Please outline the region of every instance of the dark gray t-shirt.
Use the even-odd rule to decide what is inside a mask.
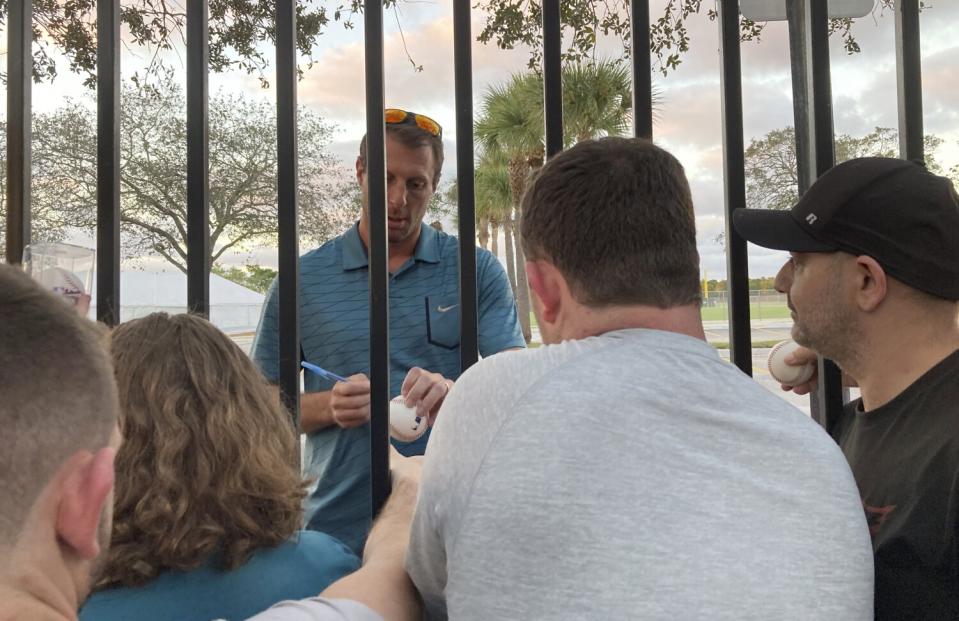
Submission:
[[[705,342],[678,334],[649,330],[620,330],[597,337],[488,358],[464,373],[442,408],[426,457],[407,566],[432,618],[477,619],[561,619],[864,620],[872,618],[873,568],[869,538],[856,486],[841,451],[817,424],[725,362]]]

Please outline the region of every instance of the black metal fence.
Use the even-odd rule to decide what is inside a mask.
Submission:
[[[389,294],[385,170],[383,1],[365,0],[367,162],[370,228],[370,354],[371,358],[373,507],[376,512],[388,496]],[[276,12],[276,70],[279,236],[280,387],[286,404],[297,419],[299,401],[298,262],[296,92],[296,0],[278,0]],[[98,0],[97,319],[110,325],[119,323],[120,249],[120,1]],[[723,138],[731,359],[747,375],[752,369],[746,241],[730,226],[732,210],[745,206],[743,113],[739,1],[719,0]],[[816,0],[787,0],[790,17],[790,44],[793,70],[795,121],[801,191],[834,163],[827,4]],[[195,312],[209,312],[208,48],[207,1],[187,1],[188,307]],[[6,262],[18,263],[30,238],[32,1],[12,0],[8,4],[7,199]],[[474,170],[470,1],[453,0],[456,134],[460,255],[461,361],[463,370],[477,361],[477,302],[473,181]],[[919,47],[919,0],[897,0],[895,13],[901,157],[923,158],[921,79]],[[551,157],[563,149],[560,0],[543,0],[543,19],[546,156]],[[635,136],[652,138],[652,90],[648,0],[631,0]],[[813,400],[813,415],[824,425],[839,412],[844,399],[838,369],[828,361],[821,361],[821,388]]]

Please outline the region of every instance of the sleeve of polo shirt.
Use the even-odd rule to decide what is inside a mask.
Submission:
[[[502,265],[490,252],[477,247],[478,285],[478,346],[481,356],[486,357],[507,349],[526,347],[520,324],[515,301],[507,275]]]
[[[278,309],[278,278],[275,278],[271,284],[265,299],[258,326],[251,350],[251,356],[266,378],[271,382],[276,383],[279,377],[279,340]]]

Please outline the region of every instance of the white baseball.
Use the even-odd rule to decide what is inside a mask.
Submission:
[[[60,267],[50,267],[40,272],[37,279],[41,284],[54,292],[62,295],[73,296],[85,294],[83,282],[72,272]]]
[[[389,424],[391,437],[403,442],[412,442],[424,434],[428,426],[426,417],[416,418],[416,408],[407,407],[402,396],[394,398],[390,402],[390,409]]]
[[[776,344],[770,351],[767,361],[767,367],[772,377],[784,385],[795,386],[803,384],[811,378],[815,371],[816,365],[812,362],[799,366],[790,365],[785,362],[786,357],[800,347],[795,341],[787,340]]]

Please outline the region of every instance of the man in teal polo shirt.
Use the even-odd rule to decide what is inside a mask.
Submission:
[[[309,499],[307,509],[308,527],[337,537],[359,554],[370,525],[369,419],[370,415],[368,246],[369,226],[366,162],[366,140],[364,136],[356,163],[357,179],[362,190],[363,206],[359,222],[346,232],[300,258],[300,338],[303,358],[350,380],[334,383],[307,373],[301,403],[301,430],[308,435],[308,475],[317,477],[317,487]],[[443,160],[442,129],[433,119],[401,110],[386,110],[386,151],[390,288],[390,396],[404,395],[408,404],[432,420],[451,386],[460,373],[458,240],[421,223],[439,181]],[[525,345],[509,283],[501,266],[493,254],[477,248],[478,343],[483,357]],[[269,291],[253,346],[253,357],[270,381],[278,381],[278,299],[275,281]],[[423,454],[430,432],[413,443],[392,442],[405,455]]]

